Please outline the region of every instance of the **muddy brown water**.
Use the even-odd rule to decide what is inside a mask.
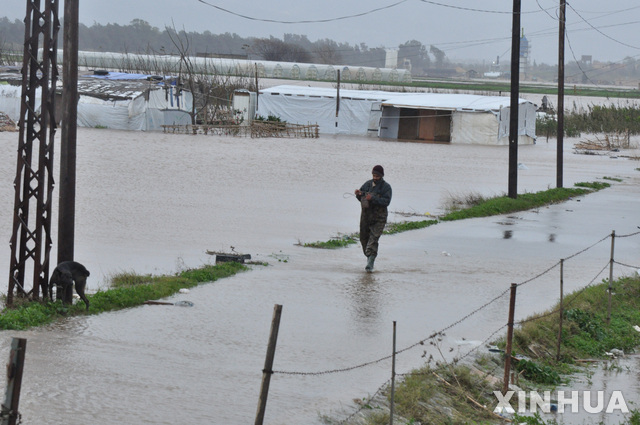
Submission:
[[[439,215],[447,198],[473,192],[491,196],[507,192],[508,147],[404,143],[335,135],[307,140],[239,138],[79,129],[75,258],[90,269],[89,290],[105,288],[111,275],[124,271],[159,274],[175,272],[214,261],[205,251],[238,251],[270,264],[178,294],[164,301],[192,300],[194,307],[145,306],[93,316],[71,318],[47,327],[21,332],[1,331],[0,359],[7,358],[11,337],[25,337],[28,341],[20,409],[24,423],[108,424],[117,423],[155,424],[192,423],[245,424],[254,421],[274,304],[284,305],[274,367],[275,371],[312,373],[306,375],[274,373],[266,413],[266,424],[319,424],[321,414],[343,419],[353,411],[353,399],[371,395],[391,376],[389,359],[344,372],[315,374],[352,367],[387,357],[392,352],[392,322],[397,321],[397,349],[408,347],[459,320],[519,283],[541,276],[519,287],[516,315],[519,319],[551,307],[559,297],[559,260],[591,247],[565,263],[565,290],[570,291],[607,277],[612,229],[620,236],[637,232],[640,221],[640,162],[624,158],[637,150],[602,156],[574,154],[569,140],[564,151],[564,186],[613,176],[612,188],[552,206],[515,214],[439,224],[425,229],[382,237],[375,273],[364,273],[365,259],[358,245],[338,250],[314,250],[296,245],[358,231],[359,205],[351,194],[369,177],[372,166],[381,163],[393,188],[390,221],[405,221],[404,213]],[[506,294],[447,331],[438,347],[417,345],[397,356],[398,374],[424,364],[424,355],[462,356],[471,349],[485,350],[483,342],[507,323],[508,298]],[[0,133],[0,192],[5,206],[0,213],[0,276],[8,277],[17,133]],[[556,187],[555,143],[519,147],[518,189],[521,194]],[[640,263],[640,236],[616,239],[616,260],[629,266]],[[627,380],[628,398],[639,402],[636,375]],[[616,265],[615,276],[633,273],[635,269]],[[57,213],[57,189],[54,193],[54,217]]]

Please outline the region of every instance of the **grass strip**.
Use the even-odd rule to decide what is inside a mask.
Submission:
[[[609,187],[610,183],[600,182],[584,182],[575,184],[576,188],[556,188],[534,193],[521,194],[515,199],[504,196],[491,198],[471,197],[478,202],[471,206],[452,211],[440,218],[440,221],[450,221],[490,216],[528,210],[565,201],[575,196],[579,196]],[[354,233],[339,236],[326,241],[307,242],[300,245],[304,247],[327,249],[334,249],[346,247],[359,242],[359,233]],[[392,223],[388,223],[383,234],[393,234],[411,230],[421,229],[438,223],[438,220],[424,220],[420,221],[407,221]]]
[[[331,239],[327,241],[320,241],[305,243],[301,245],[305,247],[327,249],[333,249],[342,248],[359,242],[359,232],[346,235],[342,235],[336,238]],[[406,221],[387,224],[383,233],[386,234],[392,234],[424,228],[438,223],[438,220],[423,220],[421,221]]]
[[[582,370],[581,361],[610,359],[607,353],[617,349],[632,353],[640,344],[640,333],[633,327],[640,324],[640,276],[618,278],[612,284],[613,295],[610,321],[607,325],[609,292],[608,280],[573,292],[564,298],[563,326],[560,349],[560,360],[556,358],[559,327],[559,303],[547,311],[530,316],[514,331],[512,368],[517,371],[518,380],[517,385],[524,390],[553,391],[553,387],[571,380],[571,374]],[[432,341],[424,349],[431,353],[424,367],[410,371],[395,387],[395,413],[405,420],[398,423],[449,424],[495,424],[504,423],[491,412],[498,402],[492,391],[501,391],[504,366],[504,354],[480,354],[473,364],[461,363],[441,363],[435,360],[442,355],[438,341]],[[388,406],[390,402],[390,392],[387,388],[382,399],[364,401],[372,406],[370,411],[360,423],[370,425],[389,423]],[[550,425],[559,423],[554,420],[547,422],[538,415],[530,416],[515,416],[512,422],[536,425]],[[640,409],[634,408],[620,425],[640,425]],[[607,370],[616,369],[616,363],[602,363]],[[504,349],[506,341],[502,337],[495,345]],[[634,370],[624,370],[618,366],[617,372],[634,374]]]
[[[123,309],[138,306],[149,300],[156,300],[168,297],[176,293],[183,288],[191,288],[205,282],[212,282],[248,269],[245,265],[235,262],[227,262],[214,265],[206,265],[199,268],[186,270],[173,276],[138,275],[131,273],[124,273],[113,277],[113,287],[106,290],[100,290],[94,294],[87,294],[90,304],[90,310],[86,312],[84,303],[78,303],[72,306],[63,306],[60,301],[53,302],[49,300],[45,302],[32,301],[19,304],[11,308],[5,308],[0,315],[0,330],[23,330],[33,327],[48,324],[60,318],[88,314],[98,314],[103,312]]]

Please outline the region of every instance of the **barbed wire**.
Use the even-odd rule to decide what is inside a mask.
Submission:
[[[546,270],[535,276],[529,279],[518,284],[516,285],[518,286],[522,286],[532,281],[537,279],[542,276],[548,273],[555,268],[562,262],[560,261],[559,261],[550,267]]]
[[[450,362],[446,360],[439,349],[438,350],[443,358],[442,362],[436,361],[436,368],[423,371],[412,371],[404,373],[396,373],[395,376],[400,377],[404,377],[412,375],[427,375],[450,367],[464,360],[486,344],[509,324],[504,324],[493,332],[479,344],[475,346],[462,355],[454,357]],[[560,308],[566,308],[570,306],[579,299],[588,288],[592,287],[594,283],[607,268],[610,267],[612,260],[609,260],[585,286],[576,292],[572,293],[570,298],[561,306],[547,313],[526,319],[521,320],[513,323],[520,326],[526,323],[538,320],[559,313]],[[396,355],[409,350],[419,345],[423,345],[427,340],[432,339],[439,335],[443,335],[446,330],[450,329],[485,308],[505,295],[511,289],[508,289],[462,318],[439,331],[433,333],[428,337],[400,350],[395,352]],[[485,380],[488,375],[492,376],[497,369],[503,366],[497,365],[490,371],[481,371],[482,375],[478,377],[477,383]],[[517,285],[523,285],[536,279],[554,269],[560,262],[558,262],[546,270],[532,278]],[[567,258],[572,258],[590,249],[610,237],[612,235],[610,234],[588,247]],[[339,424],[345,424],[365,408],[368,404],[363,404],[353,413]],[[383,389],[388,387],[390,380],[387,380],[376,392],[369,400],[375,398]],[[375,361],[362,364],[357,367],[362,367],[392,358],[394,354]],[[612,262],[627,267],[636,268],[640,269],[640,267],[614,261]],[[618,237],[628,237],[640,234],[640,232],[636,232],[628,235]],[[351,370],[354,368],[345,368],[341,370]],[[434,357],[431,353],[429,361]],[[324,373],[330,373],[335,371],[328,371]],[[431,341],[432,345],[438,344]],[[425,351],[423,357],[426,355],[427,351]],[[489,382],[487,386],[492,385]]]
[[[424,346],[425,342],[442,335],[447,331],[468,319],[506,295],[511,289],[509,288],[474,310],[470,312],[458,320],[439,330],[432,333],[427,337],[399,350],[395,351],[395,355],[401,354],[410,350],[418,346]],[[377,364],[391,359],[394,353],[380,358],[352,366],[312,372],[298,371],[272,370],[271,373],[284,375],[307,376],[315,376],[347,372]],[[569,303],[573,302],[582,292],[592,285],[595,280],[601,275],[606,268],[610,265],[611,261],[609,261],[586,286],[576,293]],[[536,276],[517,284],[519,286],[524,285],[548,273],[559,265],[563,261],[559,261]],[[565,261],[573,258],[589,250],[610,237],[612,235],[608,235],[593,244],[579,251],[564,259]],[[546,314],[517,322],[516,324],[521,325],[530,321],[537,320],[549,316],[560,311],[557,309]],[[481,346],[482,344],[474,348],[457,360],[458,361],[467,357]],[[619,237],[628,237],[640,234],[640,231],[632,234],[621,236]],[[503,325],[500,329],[492,334],[490,338],[503,328],[508,325]],[[618,264],[629,267],[635,267],[620,263]]]
[[[571,299],[561,306],[563,309],[571,305],[587,288],[591,287],[597,278],[610,266],[610,262],[607,262],[603,268],[594,276],[588,284],[576,292],[573,293]],[[561,307],[559,305],[558,308],[542,315],[539,315],[529,318],[514,323],[518,325],[522,325],[526,323],[544,318],[550,316],[559,312]]]
[[[623,235],[619,235],[615,234],[616,238],[625,238],[635,236],[640,234],[640,231],[629,234]]]
[[[434,332],[427,337],[409,346],[395,352],[396,355],[403,353],[420,345],[424,345],[425,342],[442,334],[488,306],[502,297],[510,291],[509,288],[494,298],[455,322],[452,323],[439,331]],[[307,376],[312,376],[330,374],[350,371],[375,364],[391,359],[394,355],[392,354],[372,361],[349,367],[316,372],[286,371],[278,371],[274,370],[272,373],[276,374]]]
[[[589,250],[612,236],[609,234],[585,249],[579,251],[568,257],[564,258],[565,261],[573,258]]]
[[[619,262],[614,260],[613,263],[623,266],[631,268],[639,269],[640,271],[640,266],[635,265],[631,265]]]

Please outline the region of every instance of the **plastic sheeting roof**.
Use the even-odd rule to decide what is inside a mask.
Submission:
[[[424,93],[422,94],[411,94],[398,97],[390,97],[383,101],[382,106],[387,106],[399,108],[424,109],[432,109],[465,111],[486,112],[490,111],[497,112],[503,108],[510,106],[510,98],[502,96],[485,96],[465,94],[442,94]],[[519,99],[519,104],[533,103],[524,99]]]
[[[296,96],[317,97],[335,98],[337,94],[337,89],[333,88],[303,86],[285,85],[281,85],[261,90],[259,94],[276,94]],[[356,100],[367,100],[381,102],[393,97],[398,98],[409,95],[415,95],[415,93],[407,93],[380,91],[357,90],[339,89],[340,98],[350,98]],[[426,94],[419,94],[423,96]]]
[[[467,111],[486,112],[490,111],[497,112],[502,108],[510,106],[510,98],[505,96],[486,96],[466,94],[411,93],[380,91],[354,90],[340,89],[340,98],[350,98],[356,100],[366,100],[378,102],[382,102],[382,106],[418,109],[433,109]],[[259,91],[261,95],[276,94],[292,96],[336,98],[337,89],[332,88],[286,85],[281,85]],[[533,103],[525,99],[519,99],[519,104]]]

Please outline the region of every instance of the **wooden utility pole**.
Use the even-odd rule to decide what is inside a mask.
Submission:
[[[78,48],[79,38],[78,31],[79,9],[79,0],[64,0],[63,54],[62,75],[63,86],[62,101],[61,151],[59,189],[58,230],[58,263],[74,260],[75,220],[76,166],[77,116],[78,90]]]
[[[521,0],[513,0],[512,27],[511,67],[510,108],[509,152],[508,191],[508,196],[513,199],[517,198],[517,178],[518,156],[518,126],[519,104],[519,80],[520,58],[520,44]]]
[[[559,40],[558,81],[557,122],[557,181],[556,186],[559,188],[563,187],[563,150],[564,128],[564,75],[565,71],[564,67],[565,33],[566,21],[565,17],[566,11],[566,0],[560,0],[559,23]]]

